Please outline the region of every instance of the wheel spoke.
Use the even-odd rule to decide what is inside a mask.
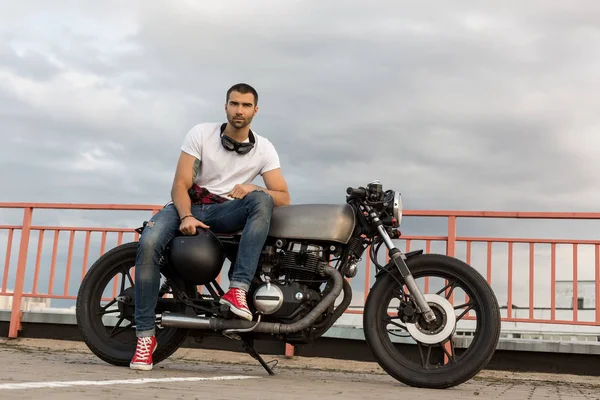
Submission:
[[[456,285],[456,281],[453,281],[453,282],[446,296],[446,298],[448,301],[451,297]]]
[[[128,271],[127,269],[126,274],[132,287],[134,286],[134,283],[132,278],[129,272],[129,269]]]
[[[97,313],[97,315],[104,315],[108,314],[117,313],[121,311],[118,309],[112,309],[114,310],[106,311],[102,311]]]
[[[450,282],[437,292],[435,293],[438,295],[439,295],[446,290],[450,288],[450,292],[448,293],[448,297],[445,298],[448,299],[453,291],[456,284],[456,280],[455,280],[450,281]]]
[[[392,321],[392,317],[386,317],[388,318],[384,318],[384,322],[385,321],[389,324],[391,324],[400,328],[406,330],[406,326],[396,322]],[[398,317],[397,317],[395,318],[400,318]]]
[[[428,369],[431,364],[430,363],[430,362],[432,347],[431,345],[427,345],[417,341],[417,343],[419,350],[420,355],[423,368]],[[426,354],[424,354],[423,350],[423,346],[427,348]]]
[[[111,336],[111,337],[116,336],[121,333],[125,331],[133,326],[133,322],[132,322],[126,326],[121,328],[112,335]]]
[[[400,334],[401,333],[396,333],[392,331],[388,330],[387,329],[387,333],[390,335],[401,338],[410,338],[411,336],[408,332]]]
[[[454,344],[451,336],[448,340],[442,343],[439,343],[439,345],[446,355],[451,362],[455,364],[456,362],[455,357]],[[446,346],[449,342],[451,351],[450,353],[446,347]]]
[[[131,286],[132,288],[134,285],[133,280],[129,272],[129,269],[126,270],[121,272],[122,278],[121,287],[121,291],[122,293],[125,289],[125,286],[126,278],[128,279]]]
[[[422,346],[422,344],[421,343],[417,341],[417,344],[421,360],[421,361],[423,368],[427,369],[427,363],[424,357]]]
[[[430,365],[430,360],[432,347],[433,346],[429,345],[427,347],[426,365],[425,367],[427,368],[428,365]]]
[[[120,293],[123,293],[125,289],[125,277],[126,279],[125,273],[120,274],[122,275],[121,284]]]
[[[464,311],[456,318],[456,322],[457,322],[461,319],[473,308],[475,304],[472,302],[467,303],[468,306],[465,311]]]
[[[116,298],[115,298],[112,300],[104,306],[102,307],[101,308],[102,311],[106,311],[106,309],[117,302]]]
[[[120,325],[125,319],[124,317],[120,317],[117,323],[113,328],[109,336],[109,337],[113,337],[129,328],[133,325],[133,322],[130,322],[130,324],[126,326],[119,329]]]
[[[454,308],[455,310],[463,308],[468,306],[472,306],[474,303],[471,301],[460,305],[454,306]]]

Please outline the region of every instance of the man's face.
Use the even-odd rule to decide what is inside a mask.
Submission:
[[[254,103],[254,97],[252,93],[243,94],[235,91],[231,91],[228,101],[225,107],[228,122],[235,128],[240,129],[249,125],[259,108]]]

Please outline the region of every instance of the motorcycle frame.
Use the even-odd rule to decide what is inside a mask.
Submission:
[[[382,215],[386,214],[385,203],[381,201],[368,201],[369,190],[364,188],[354,189],[349,188],[347,202],[353,209],[358,220],[350,240],[361,240],[362,247],[358,259],[351,256],[348,242],[342,246],[340,258],[334,268],[344,276],[352,278],[346,274],[348,267],[358,261],[368,246],[372,246],[369,257],[378,270],[375,276],[378,280],[382,274],[391,273],[397,279],[392,272],[397,269],[401,282],[407,286],[409,299],[413,301],[416,307],[417,314],[422,314],[425,321],[430,322],[434,321],[436,317],[415,281],[406,263],[407,259],[422,254],[424,250],[416,250],[405,254],[392,242],[393,223],[385,223]],[[171,281],[174,297],[186,304],[186,314],[193,316],[196,309],[223,318],[228,318],[232,316],[227,307],[221,306],[218,302],[225,292],[216,280],[204,285],[210,294],[210,298],[204,297],[191,299],[181,290],[185,283],[184,279],[166,260],[165,268],[161,272]],[[346,301],[347,290],[350,297],[352,292],[349,286],[344,289],[344,300],[329,317],[332,321],[328,320],[323,324],[328,328],[311,333],[311,341],[320,336],[339,318],[349,305],[351,301]],[[239,235],[217,235],[225,247],[227,257],[233,266],[239,243]],[[383,266],[378,263],[376,258],[381,242],[388,248],[389,262]],[[260,279],[258,267],[253,283],[265,283]],[[278,239],[269,237],[264,246],[270,245]]]

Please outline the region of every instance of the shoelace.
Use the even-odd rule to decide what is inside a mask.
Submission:
[[[144,360],[148,358],[150,355],[150,347],[152,343],[152,339],[149,337],[143,337],[145,338],[140,338],[139,337],[135,356],[137,360],[138,359]]]
[[[245,307],[247,308],[247,305],[245,293],[241,290],[237,290],[236,292],[236,296],[239,303]]]

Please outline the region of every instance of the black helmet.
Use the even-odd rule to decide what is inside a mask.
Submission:
[[[226,256],[223,243],[209,230],[198,227],[196,235],[184,235],[173,238],[170,244],[169,260],[174,269],[178,271],[183,277],[187,281],[196,285],[204,285],[213,281],[219,274],[223,265]]]

